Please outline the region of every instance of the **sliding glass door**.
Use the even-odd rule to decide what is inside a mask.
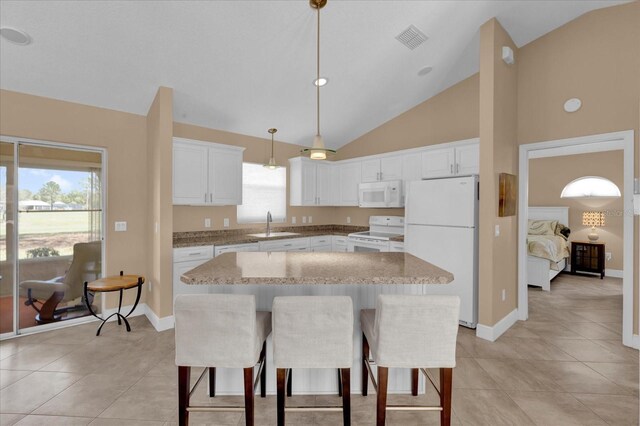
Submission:
[[[14,333],[16,328],[15,269],[16,262],[15,251],[15,237],[14,228],[16,209],[14,196],[15,190],[14,177],[16,164],[15,159],[15,145],[11,142],[0,141],[0,336]]]
[[[92,281],[102,276],[103,246],[103,154],[101,150],[81,149],[45,144],[16,141],[17,148],[9,142],[2,152],[3,167],[7,162],[6,170],[0,168],[0,182],[7,190],[0,202],[4,202],[6,218],[2,223],[0,250],[3,277],[0,296],[2,300],[1,333],[19,333],[40,328],[51,328],[89,315],[83,292],[84,281]],[[89,295],[88,301],[100,313],[100,300]],[[3,152],[14,152],[11,158]]]

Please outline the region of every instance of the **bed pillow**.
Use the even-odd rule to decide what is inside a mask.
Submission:
[[[558,222],[557,220],[528,220],[528,234],[533,235],[557,235],[555,233]]]
[[[568,240],[568,238],[571,232],[570,228],[569,228],[563,224],[559,223],[556,226],[555,230],[555,234],[562,237],[566,240]]]

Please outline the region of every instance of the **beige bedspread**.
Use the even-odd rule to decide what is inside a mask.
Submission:
[[[546,259],[551,261],[551,267],[557,266],[553,265],[565,258],[569,257],[570,253],[567,241],[562,236],[552,235],[528,235],[527,239],[528,253],[529,255]]]

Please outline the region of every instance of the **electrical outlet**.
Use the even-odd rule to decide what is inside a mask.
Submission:
[[[156,235],[159,231],[159,223],[157,222],[155,222],[154,228]]]
[[[297,220],[298,219],[294,216],[292,216],[291,221],[292,224],[296,224]]]
[[[612,253],[610,252],[605,252],[605,255],[606,261],[611,261],[612,259]]]
[[[502,289],[502,293],[501,295],[502,301],[505,301],[506,299],[506,290],[504,289]]]
[[[118,232],[123,232],[127,231],[127,222],[125,221],[116,221],[115,224],[115,231]]]
[[[312,216],[309,216],[308,219],[308,223],[311,224],[312,222]]]
[[[500,225],[495,225],[495,231],[494,233],[496,237],[500,236]]]
[[[351,224],[351,217],[348,216],[346,219],[346,223],[349,224]]]
[[[223,227],[228,228],[229,226],[229,218],[224,218],[223,221]]]
[[[302,223],[305,224],[307,223],[306,216],[302,216]]]
[[[149,292],[152,292],[153,291],[153,287],[152,282],[150,279],[147,284],[147,285]]]
[[[204,221],[204,227],[206,228],[210,228],[211,226],[211,219],[209,218],[205,218]]]

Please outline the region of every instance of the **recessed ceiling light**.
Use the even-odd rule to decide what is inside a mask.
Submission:
[[[20,45],[27,45],[31,43],[31,38],[26,32],[12,28],[6,27],[2,27],[0,30],[0,34],[3,38],[12,43]]]
[[[426,66],[419,70],[417,74],[419,75],[417,76],[424,76],[428,74],[432,71],[433,68],[429,66]]]
[[[320,78],[313,81],[313,84],[321,87],[327,84],[329,80],[329,79],[324,77],[320,77]]]

